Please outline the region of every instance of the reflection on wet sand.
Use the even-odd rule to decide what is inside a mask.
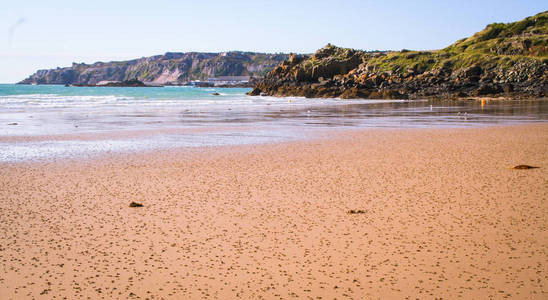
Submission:
[[[194,112],[187,111],[180,115],[180,122],[186,125],[236,123],[251,123],[299,126],[307,125],[320,126],[393,127],[447,127],[474,126],[488,124],[498,124],[548,120],[548,101],[544,100],[498,101],[475,101],[465,100],[443,101],[426,101],[368,102],[333,105],[286,106],[274,109],[258,110]],[[458,122],[463,114],[467,114],[467,123]]]
[[[548,118],[548,100],[497,101],[475,100],[457,101],[352,101],[332,100],[318,104],[312,100],[300,99],[290,102],[274,99],[267,102],[240,106],[228,104],[205,106],[186,106],[181,101],[181,107],[156,107],[146,108],[139,106],[116,108],[93,108],[73,110],[64,110],[62,114],[58,110],[32,111],[18,115],[17,126],[6,126],[0,137],[0,161],[20,161],[40,159],[77,157],[108,152],[130,152],[181,147],[196,147],[253,144],[297,140],[316,136],[318,131],[354,128],[419,128],[464,127],[539,122],[546,122]],[[0,114],[0,122],[8,123],[13,114]]]

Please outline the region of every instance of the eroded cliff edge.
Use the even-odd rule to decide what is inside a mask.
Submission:
[[[358,98],[379,98],[406,99],[447,97],[452,98],[481,96],[526,98],[527,97],[546,97],[548,90],[548,12],[544,12],[517,22],[505,24],[494,23],[470,37],[460,40],[446,48],[434,51],[424,51],[370,52],[338,47],[329,44],[312,55],[292,55],[274,69],[251,91],[250,95]]]
[[[262,77],[281,62],[288,58],[288,54],[272,54],[234,51],[221,53],[208,53],[190,52],[186,53],[170,52],[165,54],[126,61],[104,62],[98,62],[93,64],[75,63],[70,67],[40,70],[19,83],[22,84],[61,84],[94,85],[104,81],[120,82],[130,80],[137,80],[151,84],[163,85],[168,84],[178,85],[193,80],[205,80],[209,78],[221,76],[241,76]]]

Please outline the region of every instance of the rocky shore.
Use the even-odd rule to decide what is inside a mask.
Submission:
[[[329,44],[312,55],[292,55],[269,73],[249,94],[254,95],[357,98],[372,98],[407,99],[425,98],[499,97],[535,98],[546,97],[548,90],[548,12],[544,12],[517,22],[505,24],[497,23],[489,25],[483,30],[468,38],[460,40],[446,48],[434,51],[414,51],[406,50],[390,52],[370,52],[338,47]]]
[[[157,85],[148,85],[136,79],[131,79],[133,80],[115,81],[111,82],[107,82],[103,84],[73,84],[73,86],[82,87],[160,87]]]

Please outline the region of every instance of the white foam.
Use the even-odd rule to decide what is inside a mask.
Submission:
[[[107,95],[97,96],[85,95],[87,96],[77,95],[40,94],[27,94],[25,95],[14,95],[0,96],[0,107],[7,108],[32,108],[36,107],[49,108],[62,108],[85,107],[90,107],[108,104],[116,104],[129,103],[136,98],[125,96]]]

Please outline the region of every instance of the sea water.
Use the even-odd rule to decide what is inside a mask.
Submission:
[[[299,97],[254,97],[245,95],[251,89],[239,88],[152,87],[66,87],[59,85],[6,85],[0,85],[0,161],[19,161],[86,156],[108,152],[123,152],[181,147],[216,146],[275,142],[302,139],[329,130],[370,127],[396,128],[421,127],[459,127],[548,121],[548,100],[487,101],[371,100],[311,99]]]

